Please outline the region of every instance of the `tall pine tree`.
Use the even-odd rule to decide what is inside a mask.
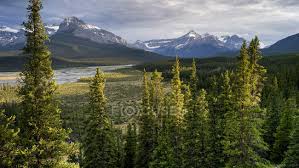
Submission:
[[[170,125],[171,117],[169,116],[170,108],[170,96],[166,96],[164,100],[162,112],[162,120],[161,118],[162,123],[160,128],[159,131],[157,142],[157,144],[153,152],[152,159],[150,163],[150,168],[170,168],[177,167],[175,164],[175,160],[174,149],[171,145],[172,141],[171,142]]]
[[[260,77],[252,77],[252,71],[246,45],[246,42],[244,42],[241,48],[240,53],[236,74],[236,80],[234,85],[233,96],[234,105],[233,110],[227,113],[226,116],[225,130],[224,145],[225,152],[228,156],[228,160],[226,164],[227,167],[264,167],[264,160],[259,156],[258,151],[266,149],[265,144],[261,138],[260,123],[259,118],[255,115],[259,112],[257,102],[253,102],[254,99],[251,97],[258,95],[259,93],[252,94],[252,90],[255,90],[257,93],[256,89],[252,87],[251,83],[251,79]]]
[[[265,129],[264,138],[265,142],[269,145],[269,152],[267,153],[272,153],[273,151],[273,147],[275,140],[275,134],[280,121],[280,118],[282,111],[284,101],[281,93],[278,86],[278,82],[276,77],[274,77],[270,86],[271,92],[267,95],[264,105],[267,109],[265,122],[264,125],[264,131]],[[267,155],[268,159],[270,154]]]
[[[171,82],[170,103],[170,111],[168,112],[170,120],[169,123],[169,129],[171,143],[170,144],[173,149],[174,153],[175,162],[175,166],[180,167],[182,166],[182,134],[183,130],[182,129],[184,117],[184,104],[185,98],[184,100],[184,95],[182,92],[182,83],[180,77],[180,64],[179,59],[180,58],[176,57],[176,61],[172,68],[172,74],[173,76]]]
[[[208,160],[207,161],[208,155],[208,144],[209,130],[208,128],[209,124],[208,117],[209,113],[208,108],[208,103],[206,99],[206,94],[205,90],[201,90],[196,100],[196,103],[194,111],[192,110],[188,111],[185,116],[185,128],[186,128],[184,136],[184,143],[183,147],[184,151],[184,156],[183,167],[190,168],[197,168],[201,167],[204,168],[209,167]]]
[[[90,100],[89,105],[89,112],[88,121],[85,129],[85,133],[83,139],[82,146],[83,160],[82,167],[86,168],[90,168],[105,167],[110,168],[117,167],[116,148],[115,136],[115,131],[113,130],[112,123],[108,114],[106,105],[107,101],[104,92],[105,87],[105,83],[104,74],[97,68],[96,74],[90,84],[90,89],[89,96]]]
[[[158,143],[153,152],[152,156],[152,160],[150,163],[150,168],[171,168],[178,167],[175,163],[174,151],[172,147],[170,146],[171,142],[169,134],[169,130],[168,128],[163,126],[163,128],[161,128],[160,133],[158,137]]]
[[[134,124],[129,123],[127,127],[127,133],[125,146],[124,167],[125,168],[135,168],[136,161],[136,157],[137,141],[136,125]]]
[[[288,151],[286,152],[286,156],[284,160],[283,165],[282,167],[287,168],[295,168],[299,167],[299,109],[297,109],[296,113],[294,116],[294,126],[291,134],[290,143],[288,147]]]
[[[67,143],[68,137],[68,132],[62,128],[62,123],[60,117],[60,110],[54,96],[56,88],[55,82],[53,79],[53,71],[51,67],[51,62],[50,53],[45,44],[48,39],[40,14],[40,10],[42,9],[42,4],[40,0],[29,0],[28,13],[28,21],[24,24],[25,30],[25,34],[27,38],[26,45],[23,51],[27,61],[24,69],[21,74],[21,85],[19,93],[21,99],[22,111],[19,118],[20,124],[20,135],[22,139],[22,146],[30,151],[30,154],[24,159],[28,167],[57,167],[66,159],[72,147]]]
[[[146,71],[144,71],[143,82],[143,92],[142,105],[142,109],[141,113],[139,117],[139,124],[138,145],[137,164],[136,166],[140,168],[146,168],[148,167],[152,157],[152,153],[155,147],[156,141],[156,134],[155,117],[151,107],[150,98],[150,92],[149,79],[148,75]]]
[[[293,128],[294,120],[295,119],[293,119],[297,109],[296,104],[296,100],[292,98],[291,98],[289,99],[288,99],[284,107],[278,127],[277,126],[277,131],[275,134],[275,143],[274,143],[271,157],[272,159],[275,163],[280,163],[284,158],[286,150],[287,151],[289,143],[290,143],[290,135]]]
[[[124,159],[125,159],[124,156],[125,156],[124,153],[125,153],[124,148],[124,137],[122,131],[122,129],[120,128],[115,128],[114,131],[114,136],[116,144],[115,150],[116,154],[115,155],[116,159],[116,163],[115,167],[123,167]]]
[[[176,61],[172,68],[172,74],[173,76],[171,82],[171,104],[172,110],[171,108],[173,114],[172,115],[174,118],[174,123],[178,126],[183,122],[184,112],[183,114],[184,100],[184,96],[182,92],[182,83],[180,77],[180,64],[179,59],[180,58],[176,57]]]
[[[192,95],[192,99],[195,100],[196,100],[196,95],[198,90],[197,87],[198,83],[197,68],[195,59],[193,59],[192,63],[192,67],[190,79],[190,90]]]
[[[162,113],[164,97],[164,92],[162,84],[163,76],[162,78],[162,73],[155,70],[152,74],[150,89],[150,100],[151,108],[153,111],[153,112],[157,118],[157,120],[155,124],[157,124],[157,132],[160,126],[161,128],[162,120]]]
[[[213,90],[209,95],[209,111],[210,109],[209,118],[209,130],[210,134],[208,138],[209,144],[209,153],[208,162],[210,167],[224,167],[225,156],[223,150],[223,146],[222,142],[224,138],[225,119],[225,115],[231,110],[233,102],[232,101],[232,94],[230,77],[230,73],[227,71],[221,75],[220,83],[214,78],[212,86]]]
[[[251,97],[253,105],[257,105],[260,103],[261,95],[264,84],[266,69],[258,63],[262,57],[260,49],[260,44],[259,40],[257,36],[255,36],[255,38],[251,41],[249,46],[248,49],[249,60],[250,64],[249,66],[249,70],[251,74],[250,78],[251,88]]]

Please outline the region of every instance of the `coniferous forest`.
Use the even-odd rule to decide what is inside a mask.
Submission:
[[[11,103],[7,101],[5,96],[0,97],[1,108],[0,115],[0,168],[14,167],[35,168],[70,168],[74,167],[93,168],[251,168],[299,168],[299,162],[299,68],[298,64],[286,66],[276,66],[262,56],[259,40],[257,36],[248,43],[244,41],[237,58],[228,63],[223,64],[221,70],[215,72],[204,70],[198,59],[186,60],[177,57],[166,64],[158,65],[143,64],[136,66],[136,70],[141,71],[141,77],[140,96],[137,101],[136,113],[132,118],[123,119],[111,114],[111,106],[108,101],[106,89],[107,85],[105,73],[98,69],[95,76],[88,80],[87,102],[82,110],[83,116],[70,126],[65,122],[64,110],[61,106],[61,100],[57,96],[58,86],[55,81],[52,66],[51,52],[46,45],[48,39],[41,16],[42,2],[38,0],[29,0],[28,13],[28,20],[24,23],[27,41],[23,51],[27,61],[20,75],[20,79],[17,89],[13,86],[1,85],[1,91],[9,90],[12,86],[15,91],[18,101]],[[78,97],[77,104],[83,99]]]

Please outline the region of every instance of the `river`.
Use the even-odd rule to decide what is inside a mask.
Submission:
[[[95,75],[96,69],[96,68],[100,68],[102,71],[107,72],[115,70],[120,69],[131,67],[134,65],[113,65],[111,66],[103,66],[83,67],[79,67],[67,68],[56,70],[54,70],[55,77],[54,77],[58,84],[68,83],[70,82],[74,82],[78,81],[81,77],[89,77]],[[21,72],[0,72],[0,84],[16,84],[17,80],[18,80],[19,74]]]

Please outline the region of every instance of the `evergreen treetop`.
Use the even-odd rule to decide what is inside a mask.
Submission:
[[[101,167],[116,168],[118,164],[117,151],[117,139],[115,136],[116,131],[112,128],[112,123],[108,114],[107,115],[106,98],[104,93],[105,85],[105,80],[104,75],[98,68],[94,77],[90,84],[90,89],[89,96],[90,100],[89,105],[89,115],[87,119],[87,123],[83,137],[82,142],[82,146],[83,160],[82,167],[87,168],[94,168]]]
[[[20,75],[21,77],[21,86],[19,90],[19,93],[21,100],[22,111],[19,116],[20,135],[23,148],[28,149],[29,153],[25,158],[21,158],[24,160],[23,164],[29,167],[54,167],[62,164],[66,159],[68,155],[73,149],[71,145],[67,142],[68,138],[68,131],[62,128],[62,123],[60,117],[60,110],[54,94],[57,87],[53,78],[53,70],[51,66],[50,52],[45,44],[45,43],[48,38],[40,15],[40,11],[42,8],[42,4],[41,0],[29,0],[29,5],[27,9],[28,13],[28,20],[24,23],[26,39],[27,38],[25,47],[23,50],[27,60],[24,69]]]

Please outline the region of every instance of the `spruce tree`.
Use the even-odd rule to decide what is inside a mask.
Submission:
[[[124,151],[125,149],[124,164],[124,168],[135,168],[136,161],[136,157],[137,141],[137,137],[136,128],[135,124],[133,124],[129,123],[127,127],[127,133],[125,146]]]
[[[270,87],[271,91],[267,97],[264,104],[267,109],[266,118],[264,125],[264,131],[265,129],[264,138],[265,142],[269,145],[269,151],[270,153],[273,152],[273,145],[275,141],[275,134],[280,121],[280,116],[282,112],[283,104],[284,101],[281,93],[278,86],[277,78],[275,76],[272,81],[272,83]]]
[[[288,168],[295,168],[299,167],[299,109],[297,109],[296,115],[295,113],[294,124],[293,131],[292,131],[289,145],[286,154],[285,158],[283,162],[283,166],[281,167]]]
[[[88,121],[86,126],[82,144],[83,162],[82,167],[89,168],[105,167],[110,168],[117,167],[116,148],[115,135],[110,118],[107,112],[107,104],[106,106],[107,101],[104,92],[105,87],[105,83],[104,74],[97,68],[96,74],[90,84],[90,89],[89,96],[90,100],[89,105],[89,112]]]
[[[194,58],[192,62],[192,67],[190,79],[190,90],[192,95],[192,99],[195,100],[196,100],[197,89],[198,81],[197,71],[196,62]]]
[[[179,59],[180,58],[176,57],[176,61],[172,68],[172,74],[173,76],[171,82],[170,103],[169,119],[170,118],[169,124],[170,130],[169,129],[171,143],[170,144],[173,149],[174,153],[175,162],[175,166],[180,167],[182,166],[182,132],[182,128],[184,117],[184,104],[185,98],[184,100],[184,95],[182,92],[182,83],[180,77],[180,64]]]
[[[290,135],[293,128],[294,116],[296,113],[297,108],[296,105],[296,100],[292,98],[291,98],[289,99],[288,99],[284,107],[284,109],[281,115],[281,119],[280,120],[278,128],[277,126],[277,131],[275,135],[275,142],[273,146],[273,149],[271,157],[272,159],[275,163],[280,163],[284,158],[286,150],[287,151],[289,143],[290,143]]]
[[[221,75],[223,76],[221,77],[223,82],[220,89],[221,90],[220,92],[219,101],[221,105],[224,108],[221,108],[222,112],[221,112],[224,118],[223,119],[225,118],[226,113],[231,111],[232,109],[233,104],[232,100],[233,96],[232,89],[231,83],[232,85],[231,79],[232,73],[228,72],[230,71],[225,71],[225,73]]]
[[[193,59],[192,63],[190,79],[189,86],[189,88],[185,88],[184,101],[185,99],[184,104],[185,108],[189,111],[194,111],[197,103],[197,97],[198,91],[197,86],[198,82],[197,69],[195,59]]]
[[[72,148],[67,141],[68,139],[68,131],[62,128],[62,123],[60,117],[60,111],[55,96],[56,85],[53,79],[53,71],[51,67],[51,63],[50,52],[45,44],[48,39],[40,14],[40,10],[42,9],[42,4],[40,0],[29,0],[28,13],[28,21],[24,23],[25,33],[27,39],[25,48],[23,50],[27,60],[25,67],[21,74],[21,86],[19,92],[21,100],[22,111],[19,118],[20,124],[20,134],[22,146],[30,151],[28,155],[24,159],[28,167],[58,167],[67,158],[68,154]]]
[[[150,88],[151,86],[150,92],[151,90],[150,96],[150,100],[151,108],[153,111],[153,112],[157,118],[158,121],[156,121],[157,130],[157,132],[160,126],[161,128],[162,120],[162,113],[164,97],[164,92],[162,84],[163,76],[162,78],[162,73],[156,70],[152,73],[151,84]]]
[[[166,96],[164,100],[162,112],[162,120],[161,118],[162,123],[160,128],[159,131],[158,137],[157,144],[153,152],[152,159],[150,163],[150,168],[168,168],[179,167],[175,165],[175,160],[174,149],[171,144],[172,144],[170,131],[171,125],[170,126],[171,117],[169,116],[170,108],[170,96]]]
[[[138,142],[137,167],[141,168],[145,168],[149,167],[149,164],[151,160],[152,156],[151,156],[156,144],[156,134],[155,117],[152,110],[150,100],[150,92],[149,79],[148,75],[145,70],[144,72],[143,81],[143,92],[142,105],[142,109],[141,113],[139,117],[139,127]]]
[[[152,160],[150,163],[150,167],[154,168],[155,167],[182,167],[182,132],[184,109],[184,100],[185,102],[184,95],[182,90],[184,88],[180,79],[180,69],[179,60],[180,59],[176,58],[176,62],[172,69],[173,77],[171,84],[172,85],[170,95],[165,96],[164,103],[162,110],[162,118],[157,118],[162,121],[162,123],[159,130],[157,144],[155,148],[152,156]]]
[[[160,132],[159,136],[158,137],[158,143],[153,152],[152,156],[152,160],[150,163],[150,168],[172,168],[177,167],[179,166],[175,165],[175,160],[173,148],[170,146],[171,142],[169,134],[168,128],[163,127]]]
[[[19,151],[17,146],[18,136],[19,130],[14,128],[15,117],[13,116],[9,117],[5,115],[3,110],[0,110],[0,167],[6,168],[10,167],[17,166],[16,161],[17,160],[15,160]]]
[[[209,130],[208,126],[209,124],[208,117],[209,113],[208,108],[208,103],[206,99],[206,94],[205,90],[201,90],[197,98],[195,107],[194,111],[192,110],[187,112],[185,116],[185,125],[186,130],[184,136],[184,156],[183,167],[190,168],[197,168],[201,167],[204,168],[209,167],[208,160],[207,161],[208,155],[208,140],[209,134],[208,130]]]
[[[188,110],[192,110],[192,94],[190,88],[190,86],[186,84],[182,84],[182,88],[181,88],[183,96],[184,96],[184,100],[183,104],[184,102],[183,114],[185,114]]]
[[[124,137],[122,131],[122,129],[120,128],[115,128],[114,130],[114,134],[116,145],[115,150],[116,154],[115,155],[116,159],[116,163],[114,167],[123,167],[125,153],[124,148],[124,140],[125,142]]]
[[[262,57],[260,49],[260,44],[259,40],[257,36],[255,36],[255,38],[251,41],[249,46],[248,49],[249,60],[250,64],[249,68],[251,75],[250,79],[251,87],[251,96],[252,102],[254,105],[258,105],[260,102],[261,95],[264,84],[266,69],[258,63]]]
[[[224,147],[224,151],[228,158],[226,165],[228,167],[261,167],[265,165],[263,159],[259,156],[258,151],[267,149],[261,137],[260,122],[259,118],[256,116],[260,111],[256,102],[252,102],[253,98],[252,90],[251,86],[252,73],[250,63],[245,40],[240,51],[240,55],[237,67],[236,74],[236,80],[234,86],[233,95],[233,99],[234,103],[233,110],[226,114],[225,133],[224,142],[223,140]],[[255,93],[256,96],[260,93]]]
[[[210,167],[224,167],[225,156],[223,150],[223,146],[222,142],[224,138],[225,119],[225,115],[231,110],[233,102],[232,101],[232,94],[230,76],[230,74],[227,70],[225,73],[221,75],[221,80],[220,78],[221,83],[218,84],[216,79],[213,80],[215,81],[213,85],[212,84],[213,91],[209,95],[209,124],[209,135],[208,139],[209,143],[209,151],[208,162]]]
[[[172,115],[174,118],[175,125],[179,126],[183,121],[184,113],[183,114],[184,100],[184,96],[182,92],[182,83],[180,79],[180,64],[179,59],[180,58],[176,57],[176,61],[172,68],[172,74],[173,76],[171,82],[171,105],[173,114]]]

